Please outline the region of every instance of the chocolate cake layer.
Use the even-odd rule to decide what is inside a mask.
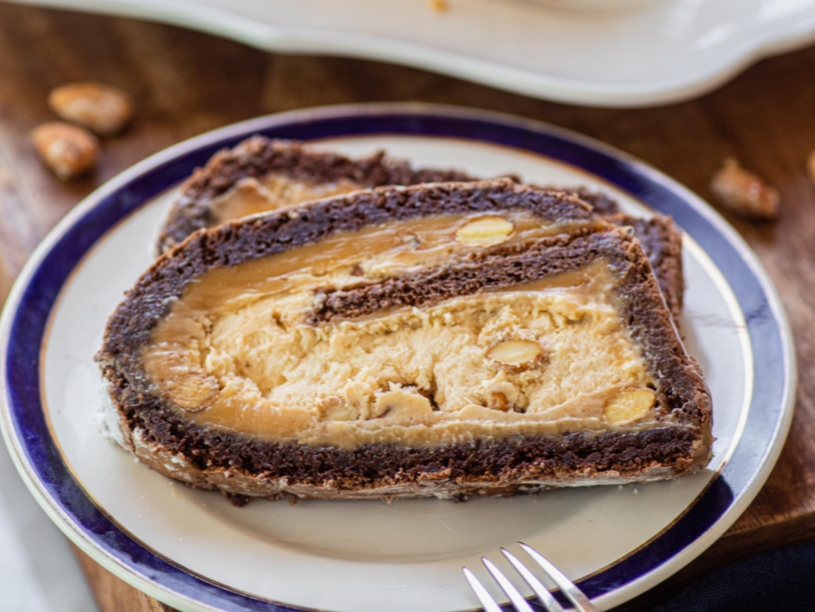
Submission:
[[[507,181],[378,189],[309,204],[299,209],[256,217],[199,233],[163,258],[142,278],[110,320],[99,360],[110,387],[113,426],[124,446],[153,468],[198,487],[219,489],[233,495],[338,498],[453,496],[475,493],[507,493],[550,486],[611,483],[667,478],[702,468],[710,457],[710,397],[695,365],[685,354],[639,242],[626,232],[597,220],[589,207],[574,196],[519,186]],[[366,333],[373,351],[397,337],[412,343],[429,320],[445,321],[437,333],[452,334],[462,316],[474,316],[488,355],[473,362],[495,375],[483,384],[500,392],[457,400],[443,381],[435,389],[403,372],[362,411],[338,396],[327,406],[278,408],[318,419],[315,429],[297,429],[303,418],[281,422],[292,430],[244,429],[220,424],[226,407],[258,395],[234,393],[231,375],[208,391],[206,385],[187,385],[188,366],[168,370],[172,376],[166,380],[150,359],[159,343],[180,337],[168,322],[188,316],[213,296],[223,297],[206,326],[206,334],[215,333],[226,305],[243,314],[295,291],[296,305],[267,319],[263,309],[252,320],[318,338],[302,359],[313,359],[338,334]],[[617,346],[608,358],[626,365],[605,367],[600,387],[578,402],[552,403],[522,394],[540,387],[550,373],[571,369],[554,340],[529,336],[537,321],[510,318],[506,332],[494,330],[500,312],[526,312],[552,313],[552,333],[595,356]],[[269,279],[265,261],[293,262],[333,242],[329,254],[337,269],[305,268],[313,290],[296,293],[300,274]],[[389,234],[396,240],[384,259],[370,256],[357,263],[345,244],[377,245]],[[206,352],[189,364],[207,363],[216,373],[223,359],[215,337],[206,336]],[[251,299],[223,291],[252,277]],[[251,385],[262,385],[251,360],[233,366],[245,369]],[[338,353],[326,363],[351,364],[357,357]],[[446,359],[438,347],[427,345],[429,352]],[[602,346],[586,345],[597,333]],[[387,325],[392,335],[375,335]],[[407,364],[425,357],[412,353]],[[194,402],[175,401],[193,394]]]
[[[199,169],[184,186],[180,197],[173,207],[158,240],[158,252],[162,253],[179,244],[195,231],[245,216],[301,204],[307,201],[345,193],[355,190],[390,185],[413,185],[423,183],[482,180],[461,171],[440,169],[414,169],[406,161],[389,158],[381,151],[367,158],[353,159],[339,154],[319,152],[299,143],[255,136],[230,149],[219,152],[203,169]],[[684,285],[681,254],[681,233],[670,218],[658,215],[646,220],[622,214],[616,202],[604,193],[581,188],[568,190],[590,205],[597,214],[606,217],[614,224],[631,226],[649,256],[667,303],[677,320],[681,314]]]
[[[468,174],[453,170],[427,169],[413,169],[407,162],[388,158],[383,151],[361,159],[353,159],[334,153],[322,153],[292,142],[271,140],[257,135],[232,148],[222,151],[212,158],[205,168],[196,171],[183,187],[181,197],[174,206],[159,238],[158,245],[160,253],[181,242],[198,229],[210,227],[229,219],[216,219],[212,209],[213,201],[233,189],[241,180],[262,178],[270,175],[284,177],[290,181],[314,185],[329,186],[324,190],[325,196],[332,195],[331,186],[345,187],[344,191],[390,185],[411,185],[425,183],[473,180]]]
[[[676,322],[679,321],[683,310],[685,286],[682,257],[682,234],[671,218],[659,215],[646,220],[621,213],[607,216],[608,221],[617,225],[631,227],[636,238],[642,243],[644,251],[648,257],[666,302]]]

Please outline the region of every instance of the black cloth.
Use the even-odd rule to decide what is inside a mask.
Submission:
[[[736,562],[694,582],[677,595],[653,609],[653,612],[771,612],[776,610],[786,612],[815,611],[815,544],[805,544],[789,548],[770,551]]]

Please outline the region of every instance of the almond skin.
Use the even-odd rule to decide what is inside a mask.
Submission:
[[[96,167],[100,148],[99,141],[89,132],[83,128],[60,122],[50,122],[38,126],[31,134],[32,141],[37,152],[44,163],[49,168],[62,180],[68,180],[78,178],[87,174]]]
[[[491,396],[489,404],[492,409],[498,410],[502,412],[508,412],[510,408],[509,402],[505,394],[498,392],[494,392]]]
[[[113,136],[124,130],[131,122],[135,113],[133,101],[127,93],[115,87],[94,82],[82,82],[63,85],[51,91],[49,95],[49,104],[53,111],[62,119],[85,127],[101,136]]]

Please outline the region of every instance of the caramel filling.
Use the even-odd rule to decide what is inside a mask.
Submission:
[[[360,185],[346,180],[330,183],[320,183],[291,179],[284,176],[271,174],[261,179],[247,178],[240,180],[228,191],[212,201],[209,205],[215,225],[235,219],[294,206],[310,201],[348,193],[364,188]]]
[[[442,215],[383,225],[351,234],[337,234],[319,243],[226,269],[213,270],[189,285],[154,331],[152,341],[141,357],[155,389],[197,424],[220,427],[269,440],[351,448],[371,443],[425,446],[507,436],[618,429],[653,417],[656,400],[650,375],[616,310],[615,278],[606,263],[600,260],[579,270],[506,289],[453,298],[427,308],[406,308],[312,326],[306,322],[321,289],[356,285],[465,257],[470,253],[562,232],[564,228],[545,224],[528,213],[513,212],[487,215]]]

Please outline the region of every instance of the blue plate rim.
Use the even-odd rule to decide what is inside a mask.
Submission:
[[[761,457],[749,473],[736,474],[732,458],[702,497],[711,503],[696,504],[667,531],[667,541],[660,537],[619,564],[580,583],[605,606],[619,604],[673,573],[700,553],[728,528],[748,505],[766,479],[779,454],[791,422],[797,377],[794,347],[789,324],[776,291],[754,254],[724,219],[690,191],[658,171],[631,156],[585,136],[540,122],[493,112],[419,103],[349,105],[294,111],[254,119],[229,126],[195,137],[147,158],[100,187],[68,214],[37,248],[17,280],[0,318],[0,397],[3,434],[17,468],[30,490],[52,519],[81,549],[121,578],[165,602],[184,609],[232,611],[242,609],[286,611],[294,609],[238,593],[201,579],[157,557],[130,538],[126,552],[90,536],[93,531],[70,511],[71,504],[80,503],[84,492],[79,488],[76,499],[54,499],[28,453],[31,449],[21,434],[13,397],[11,341],[20,320],[20,305],[45,262],[66,237],[104,205],[131,184],[197,152],[228,146],[253,133],[274,133],[294,129],[305,130],[306,138],[383,134],[462,138],[466,127],[488,131],[473,139],[541,154],[532,144],[546,141],[596,157],[606,165],[601,173],[556,155],[555,159],[577,166],[654,205],[655,194],[668,197],[694,212],[693,222],[723,238],[729,257],[736,258],[751,277],[739,279],[764,298],[756,311],[744,308],[748,326],[766,343],[768,334],[775,334],[775,356],[781,359],[781,396],[775,399],[775,411],[761,422],[766,431],[767,420],[771,421],[770,435],[764,434]],[[651,189],[644,197],[619,182],[619,172]],[[147,197],[119,214],[117,224],[151,198]],[[695,536],[690,541],[678,526],[684,522],[692,525]],[[380,125],[379,131],[346,131],[351,124],[366,130],[364,126]],[[398,126],[402,131],[381,130],[387,124]],[[340,132],[325,134],[326,125],[331,125]],[[660,209],[661,200],[654,208],[674,214],[684,211]],[[751,407],[748,421],[760,413]],[[618,180],[612,180],[602,172],[612,172]],[[665,549],[658,554],[647,549]],[[116,224],[110,223],[102,235]],[[732,483],[739,487],[734,495]]]

